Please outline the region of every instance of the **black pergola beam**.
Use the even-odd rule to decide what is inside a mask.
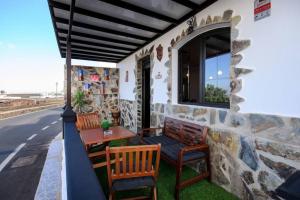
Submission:
[[[77,45],[72,45],[71,43],[71,48],[75,50],[75,49],[80,50],[86,50],[84,51],[94,53],[90,51],[94,51],[103,53],[114,54],[121,56],[127,56],[129,53],[114,51],[104,49],[94,48],[88,47]],[[62,49],[66,49],[66,44],[60,43],[60,45]]]
[[[171,23],[176,24],[179,22],[175,19],[165,15],[149,10],[139,6],[134,5],[130,3],[119,0],[98,0],[115,6],[128,10],[132,11],[136,13],[142,14],[146,16],[154,18]]]
[[[56,39],[58,47],[61,57],[62,57],[62,54],[61,49],[59,43],[59,36],[57,30],[57,26],[55,22],[54,11],[52,6],[50,6],[50,0],[48,0],[49,9],[51,17],[52,24],[54,29]]]
[[[186,14],[178,20],[180,25],[180,23],[182,23],[194,15],[203,10],[217,1],[219,0],[208,0],[199,5],[197,3],[198,7],[197,8]],[[176,27],[176,25],[174,24],[172,24],[165,29],[163,31],[161,34],[156,34],[153,38],[152,36],[151,40],[144,44],[142,48],[137,49],[137,51],[141,49],[145,46],[147,45],[162,35],[166,33],[172,29]]]
[[[119,60],[122,60],[122,58],[118,58],[107,56],[102,56],[94,55],[87,53],[88,54],[84,53],[80,53],[74,52],[72,50],[72,58],[75,56],[82,56],[94,58],[103,59]],[[63,53],[64,55],[64,50]],[[66,52],[65,53],[66,55]]]
[[[92,56],[80,55],[72,54],[72,59],[78,59],[89,60],[98,61],[113,62],[118,62],[121,60],[119,59],[104,58]],[[65,56],[64,53],[63,56]]]
[[[158,29],[147,26],[129,21],[103,14],[88,10],[81,8],[75,7],[74,10],[75,13],[103,20],[126,26],[128,26],[134,28],[155,33],[161,33],[163,30]],[[62,10],[69,11],[69,5],[58,2],[56,2],[52,0],[49,1],[50,5],[54,7]]]
[[[126,56],[120,56],[108,54],[106,54],[95,52],[89,52],[85,51],[77,50],[72,49],[72,54],[74,53],[87,55],[88,57],[89,55],[92,56],[98,57],[96,56],[103,57],[107,57],[111,58],[120,59],[124,58]],[[61,51],[64,53],[67,51],[64,49]]]
[[[72,43],[76,43],[80,44],[89,45],[100,47],[110,48],[113,49],[117,49],[127,51],[131,51],[129,52],[135,51],[138,49],[136,48],[131,48],[123,47],[115,45],[110,45],[99,42],[93,42],[77,39],[72,39]],[[59,37],[59,41],[66,41],[66,38],[64,37]]]
[[[124,32],[115,30],[102,27],[97,26],[84,23],[73,20],[73,26],[79,27],[80,28],[84,28],[94,30],[101,32],[109,33],[110,34],[114,34],[120,36],[128,37],[129,38],[133,38],[135,39],[147,41],[151,39],[151,38],[138,35]],[[69,22],[68,20],[63,18],[55,17],[55,21],[58,23],[65,24],[69,24]]]
[[[72,57],[72,59],[88,60],[91,61],[106,62],[114,63],[118,63],[120,61],[105,59],[98,59],[94,58],[80,57],[74,56],[76,57]]]
[[[199,7],[199,4],[193,2],[188,0],[171,0],[177,3],[182,5],[191,9],[195,9],[195,8]]]
[[[119,59],[107,57],[94,56],[82,54],[74,53],[72,53],[72,57],[71,57],[72,59],[76,57],[83,57],[92,59],[96,59],[100,60],[98,59],[102,59],[114,61],[122,60],[120,59]],[[64,53],[62,54],[66,56]]]
[[[128,45],[138,47],[144,45],[142,44],[137,43],[121,40],[115,39],[107,37],[101,36],[85,33],[74,31],[72,31],[71,35],[87,38],[91,38],[93,39],[100,40],[104,41],[111,42],[119,44]],[[59,34],[60,33],[67,34],[68,32],[67,30],[58,28],[57,30]]]

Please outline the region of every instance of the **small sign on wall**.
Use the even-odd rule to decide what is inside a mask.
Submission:
[[[254,20],[257,21],[266,17],[270,16],[271,14],[271,0],[255,0],[254,3]]]

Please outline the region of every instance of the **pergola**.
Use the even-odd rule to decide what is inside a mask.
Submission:
[[[145,1],[137,0],[48,0],[49,7],[55,32],[58,47],[62,58],[66,58],[67,72],[67,108],[71,108],[71,59],[77,59],[118,63],[120,61],[157,38],[212,4],[218,0],[149,0]]]

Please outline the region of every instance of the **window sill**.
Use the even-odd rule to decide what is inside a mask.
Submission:
[[[198,107],[213,108],[229,109],[230,109],[230,105],[218,104],[210,104],[200,103],[202,104],[196,103],[183,102],[179,102],[176,104],[172,104],[175,105],[182,105],[189,106]]]

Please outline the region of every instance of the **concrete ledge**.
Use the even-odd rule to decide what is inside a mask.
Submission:
[[[62,135],[60,134],[51,142],[46,159],[43,169],[38,187],[35,196],[34,200],[56,200],[65,199],[62,194],[63,192],[62,188],[66,188],[64,187],[63,186],[62,180],[63,172],[62,174],[63,164],[63,144]]]

